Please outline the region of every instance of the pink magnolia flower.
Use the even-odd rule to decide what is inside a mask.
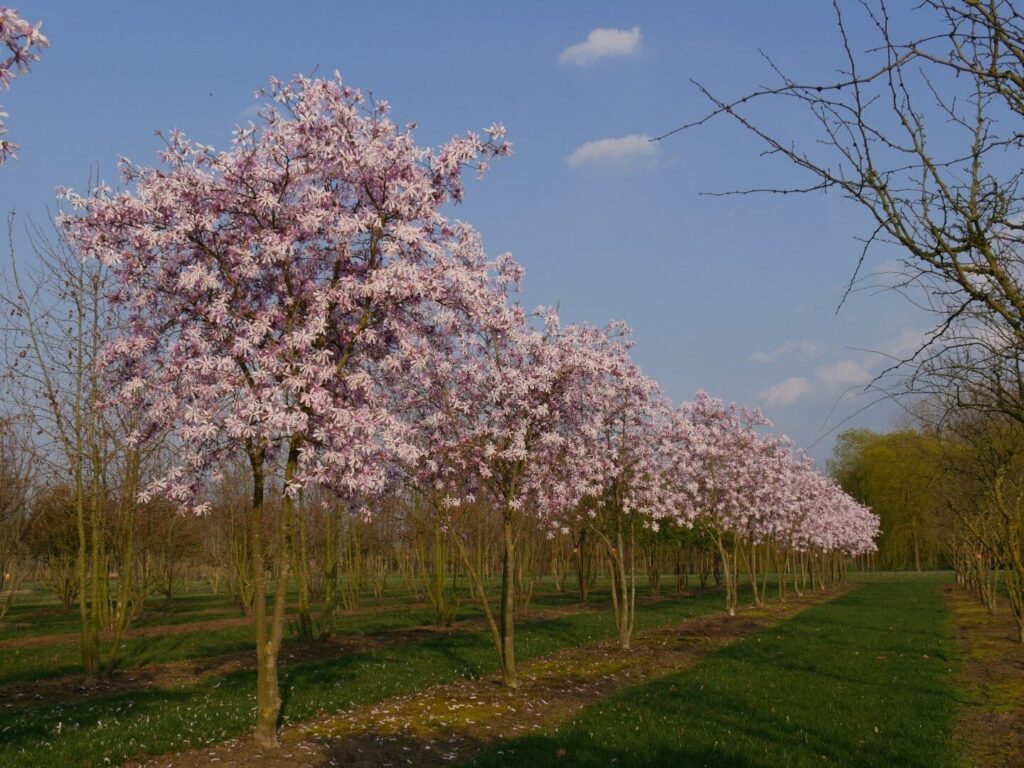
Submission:
[[[49,45],[49,41],[40,31],[41,23],[32,24],[21,18],[16,10],[8,7],[0,7],[0,90],[7,90],[16,76],[28,74],[31,63],[39,60],[39,51]],[[18,146],[2,138],[6,131],[3,118],[8,117],[6,113],[0,111],[0,166],[15,155]],[[6,48],[6,58],[3,58],[3,48]]]

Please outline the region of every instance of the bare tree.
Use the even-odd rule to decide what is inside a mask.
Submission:
[[[163,443],[159,436],[139,441],[128,439],[135,427],[136,415],[124,409],[104,407],[106,385],[99,370],[104,346],[121,321],[108,302],[110,288],[106,266],[81,259],[56,227],[46,229],[30,222],[25,232],[32,258],[27,265],[19,262],[14,249],[14,214],[8,220],[10,258],[0,301],[5,308],[4,353],[6,358],[5,393],[9,404],[32,421],[39,472],[72,489],[78,537],[76,565],[83,668],[88,682],[115,667],[121,636],[145,599],[136,576],[135,524],[138,492],[146,464],[152,461]],[[101,633],[109,635],[106,660],[101,657]]]
[[[720,117],[733,119],[764,143],[766,155],[787,161],[808,175],[807,184],[789,187],[765,186],[721,194],[836,192],[857,203],[873,220],[873,229],[865,235],[861,261],[874,244],[899,245],[904,269],[896,289],[924,288],[929,307],[942,313],[932,339],[937,339],[971,313],[1024,343],[1024,274],[1021,247],[1024,236],[1024,195],[1019,188],[1023,169],[1018,155],[1024,135],[1024,19],[1009,0],[924,0],[916,10],[915,22],[929,34],[898,38],[884,0],[859,4],[876,36],[856,51],[847,32],[849,20],[837,1],[834,5],[842,60],[837,78],[808,82],[797,81],[767,59],[778,83],[729,100],[696,83],[713,107],[706,115],[656,138],[662,140]],[[814,136],[800,144],[765,127],[758,110],[763,106],[801,111]]]
[[[0,418],[0,622],[6,617],[18,593],[19,587],[26,574],[30,556],[26,543],[26,531],[31,521],[31,478],[34,454],[30,441],[24,433],[24,423],[15,417]]]

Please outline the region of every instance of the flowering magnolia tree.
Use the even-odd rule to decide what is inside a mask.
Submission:
[[[873,553],[877,550],[875,541],[880,531],[878,517],[842,490],[834,480],[814,472],[809,461],[802,463],[797,483],[797,496],[793,519],[788,529],[789,547],[799,558],[793,569],[794,573],[799,573],[803,584],[812,579],[822,588],[827,581],[840,577],[846,558]]]
[[[584,429],[580,431],[581,449],[571,455],[576,461],[566,466],[567,475],[586,479],[589,491],[580,504],[560,504],[561,517],[576,525],[585,524],[604,546],[610,567],[612,607],[620,648],[628,650],[635,625],[636,589],[635,564],[637,528],[645,525],[656,529],[660,521],[666,517],[685,522],[680,509],[672,505],[663,482],[661,441],[670,409],[654,381],[646,377],[629,357],[628,329],[617,323],[604,330],[590,329],[585,349],[592,360],[592,375],[578,383],[582,388]]]
[[[700,391],[692,402],[683,405],[674,415],[672,431],[667,441],[669,446],[669,477],[680,505],[690,519],[698,519],[711,536],[721,556],[725,579],[727,612],[734,616],[737,598],[737,541],[734,532],[743,525],[749,506],[745,493],[750,489],[750,462],[758,441],[756,427],[768,424],[760,412],[734,405],[728,406]]]
[[[244,454],[252,479],[250,535],[258,657],[257,741],[274,745],[281,704],[276,661],[283,635],[288,566],[287,549],[297,492],[313,484],[355,497],[381,493],[393,462],[414,463],[419,455],[410,429],[392,409],[391,385],[420,360],[414,350],[429,350],[432,340],[458,336],[460,324],[477,315],[490,315],[505,296],[494,292],[478,240],[467,227],[447,221],[440,207],[463,198],[461,172],[468,163],[482,172],[487,157],[510,153],[500,126],[458,138],[434,151],[417,147],[410,127],[395,126],[385,102],[367,103],[362,94],[337,78],[272,82],[259,124],[237,129],[231,149],[223,153],[171,133],[158,168],[121,163],[127,192],[100,189],[87,196],[67,195],[79,214],[63,217],[63,227],[82,253],[108,264],[118,279],[115,301],[128,311],[131,330],[108,347],[105,365],[118,385],[113,399],[142,407],[149,430],[172,428],[181,445],[179,461],[143,494],[163,493],[182,505],[192,505],[205,481],[225,462]],[[268,483],[276,482],[283,503],[273,552],[279,576],[269,625],[265,605],[263,513]]]
[[[16,9],[0,6],[0,57],[7,56],[0,59],[0,90],[7,90],[14,78],[28,73],[31,63],[39,60],[39,51],[49,45],[49,40],[40,32],[41,22],[33,24],[20,17]],[[7,133],[3,118],[7,117],[6,113],[0,111],[0,166],[14,156],[18,146],[2,138]]]
[[[422,459],[407,470],[418,490],[431,499],[436,512],[453,533],[460,556],[483,606],[502,665],[504,683],[511,688],[517,685],[514,632],[516,556],[523,527],[528,521],[549,520],[557,509],[574,503],[589,490],[584,476],[564,472],[566,466],[579,463],[586,444],[582,439],[589,391],[585,383],[593,378],[594,360],[587,352],[588,329],[580,326],[562,327],[555,312],[546,309],[529,316],[510,303],[507,308],[486,318],[476,333],[463,335],[451,344],[443,357],[419,368],[421,376],[411,380],[406,396],[417,413]],[[456,529],[461,510],[481,502],[497,510],[501,518],[502,573],[499,617],[495,620],[479,570]],[[499,261],[498,288],[507,290],[518,282],[520,270],[507,256]]]

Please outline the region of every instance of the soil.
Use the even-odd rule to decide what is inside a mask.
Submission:
[[[954,725],[955,737],[970,765],[987,768],[1024,768],[1024,648],[1017,640],[1017,628],[1008,604],[1002,600],[994,614],[988,612],[984,605],[965,589],[951,584],[943,587],[944,598],[952,616],[955,635],[962,648],[962,666],[956,677],[959,687],[967,693],[967,701],[960,711]]]

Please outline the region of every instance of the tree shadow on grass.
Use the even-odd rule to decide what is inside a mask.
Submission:
[[[478,766],[733,766],[737,768],[828,765],[858,767],[938,768],[957,764],[948,742],[948,722],[958,697],[946,683],[947,665],[935,651],[941,649],[941,615],[927,604],[927,595],[881,586],[870,588],[872,595],[851,595],[813,609],[789,621],[719,649],[691,669],[626,689],[588,707],[570,723],[542,734],[532,734],[490,745],[470,764]],[[908,597],[926,600],[908,610]]]
[[[736,768],[836,765],[866,767],[934,768],[944,763],[935,761],[932,750],[918,756],[917,745],[908,746],[891,732],[878,734],[865,724],[860,739],[850,733],[850,723],[838,730],[823,710],[821,719],[792,721],[786,715],[786,704],[749,690],[736,693],[721,685],[709,694],[708,681],[685,684],[664,680],[632,690],[627,704],[620,694],[601,703],[589,717],[561,732],[523,736],[488,747],[469,764],[476,766],[673,766],[732,766]]]

